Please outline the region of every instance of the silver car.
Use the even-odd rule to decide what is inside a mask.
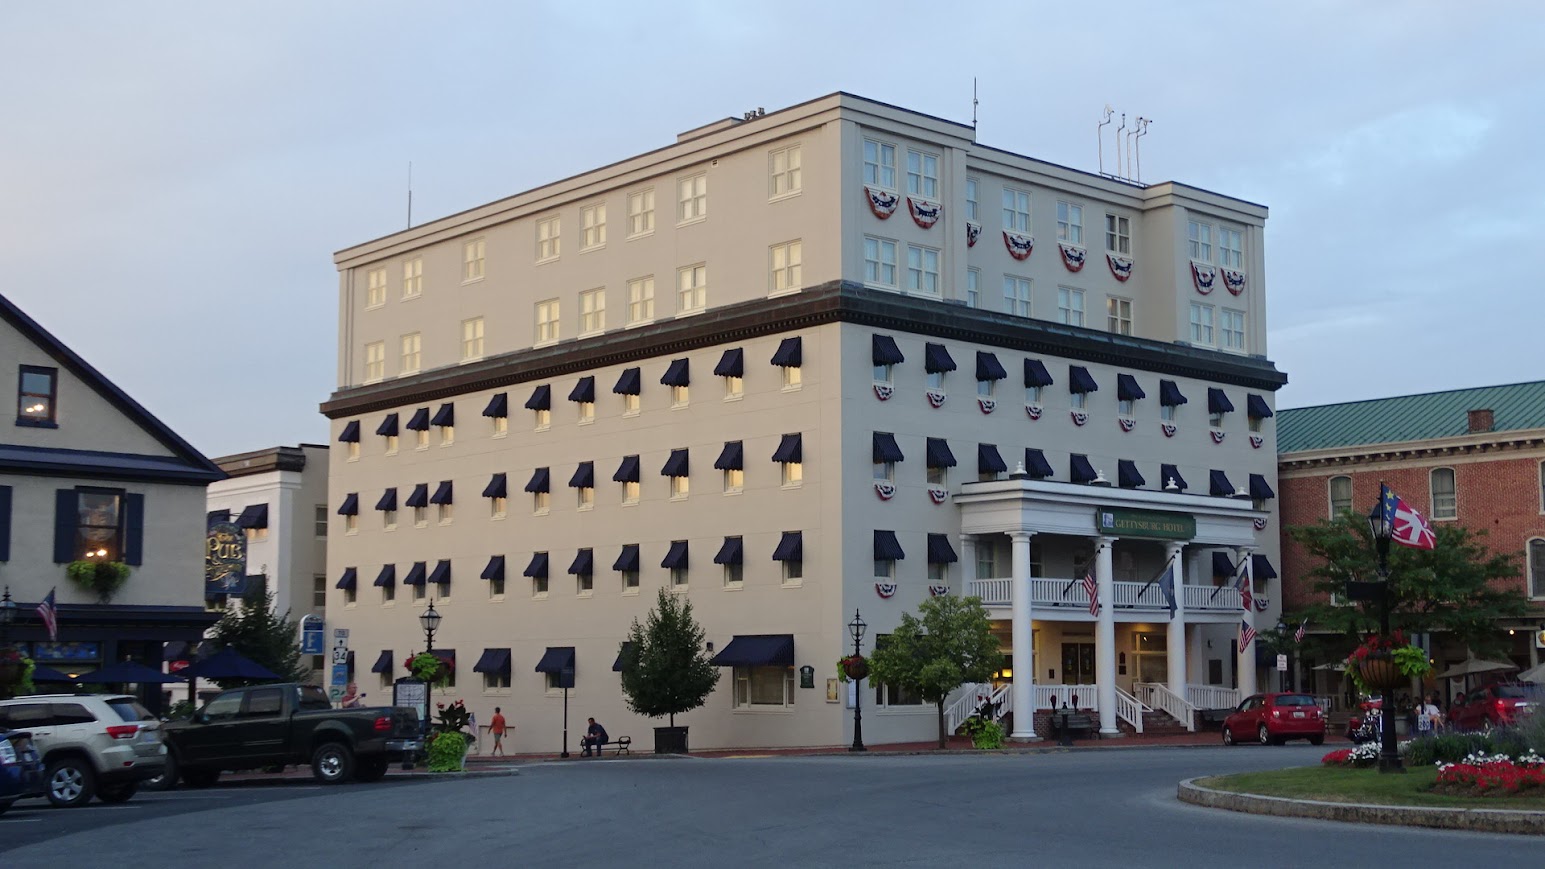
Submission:
[[[131,799],[143,781],[160,775],[166,766],[166,751],[160,732],[160,722],[131,695],[60,694],[27,696],[0,702],[0,730],[24,730],[32,733],[32,740],[45,765],[45,795],[54,806],[73,807],[87,803],[94,796],[105,802],[118,803]]]

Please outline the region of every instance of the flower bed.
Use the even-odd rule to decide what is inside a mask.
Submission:
[[[1471,754],[1458,763],[1438,763],[1438,776],[1433,790],[1437,793],[1468,796],[1506,796],[1545,791],[1545,758],[1529,750],[1515,759],[1505,754]]]
[[[1364,743],[1349,749],[1340,749],[1332,751],[1322,757],[1321,763],[1326,766],[1369,767],[1373,766],[1377,763],[1380,753],[1380,746],[1376,743]]]

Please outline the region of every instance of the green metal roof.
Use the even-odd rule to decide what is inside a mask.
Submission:
[[[1446,391],[1292,409],[1279,409],[1276,414],[1276,437],[1278,454],[1374,444],[1411,442],[1462,436],[1468,431],[1468,410],[1489,409],[1495,414],[1493,431],[1502,432],[1545,428],[1545,381],[1523,383]]]

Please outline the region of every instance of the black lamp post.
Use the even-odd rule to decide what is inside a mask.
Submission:
[[[433,638],[443,618],[434,607],[433,599],[431,598],[425,611],[420,615],[419,620],[426,636],[426,654],[433,654]],[[424,727],[426,735],[431,725],[431,707],[430,688],[432,683],[427,683],[425,687],[425,704]]]
[[[6,586],[0,600],[0,646],[5,646],[9,639],[9,627],[15,620],[18,608],[10,594],[8,585]]]
[[[1278,642],[1281,644],[1279,654],[1286,654],[1287,625],[1282,621],[1279,620],[1277,627],[1277,634]],[[1286,668],[1279,671],[1279,691],[1285,692],[1288,690],[1287,685],[1288,672]]]
[[[1391,612],[1393,595],[1390,587],[1388,558],[1393,531],[1393,524],[1386,515],[1382,501],[1375,505],[1367,518],[1378,558],[1377,570],[1382,588],[1381,629],[1383,636],[1387,638],[1391,633]],[[1386,688],[1383,693],[1381,716],[1382,737],[1379,767],[1380,773],[1402,773],[1406,771],[1399,756],[1395,728],[1394,688]]]
[[[862,737],[862,717],[861,713],[862,691],[858,683],[861,680],[854,680],[854,736],[850,751],[857,752],[866,752]],[[854,656],[858,658],[861,654],[861,643],[867,626],[856,608],[854,620],[847,625],[854,642]]]

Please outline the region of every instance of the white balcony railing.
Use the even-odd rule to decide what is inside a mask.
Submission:
[[[1229,709],[1236,708],[1240,702],[1240,692],[1236,689],[1192,684],[1188,684],[1186,700],[1193,706],[1199,709]]]
[[[983,604],[989,606],[1010,606],[1012,601],[1012,580],[1008,578],[974,579],[968,583],[967,595],[980,598]]]
[[[1231,587],[1221,587],[1188,585],[1183,587],[1185,592],[1184,608],[1189,612],[1201,611],[1206,612],[1240,612],[1242,607],[1242,601],[1239,591]]]
[[[1038,685],[1033,685],[1034,705],[1036,709],[1058,709],[1064,707],[1085,711],[1098,711],[1097,686],[1093,684],[1071,685]]]

